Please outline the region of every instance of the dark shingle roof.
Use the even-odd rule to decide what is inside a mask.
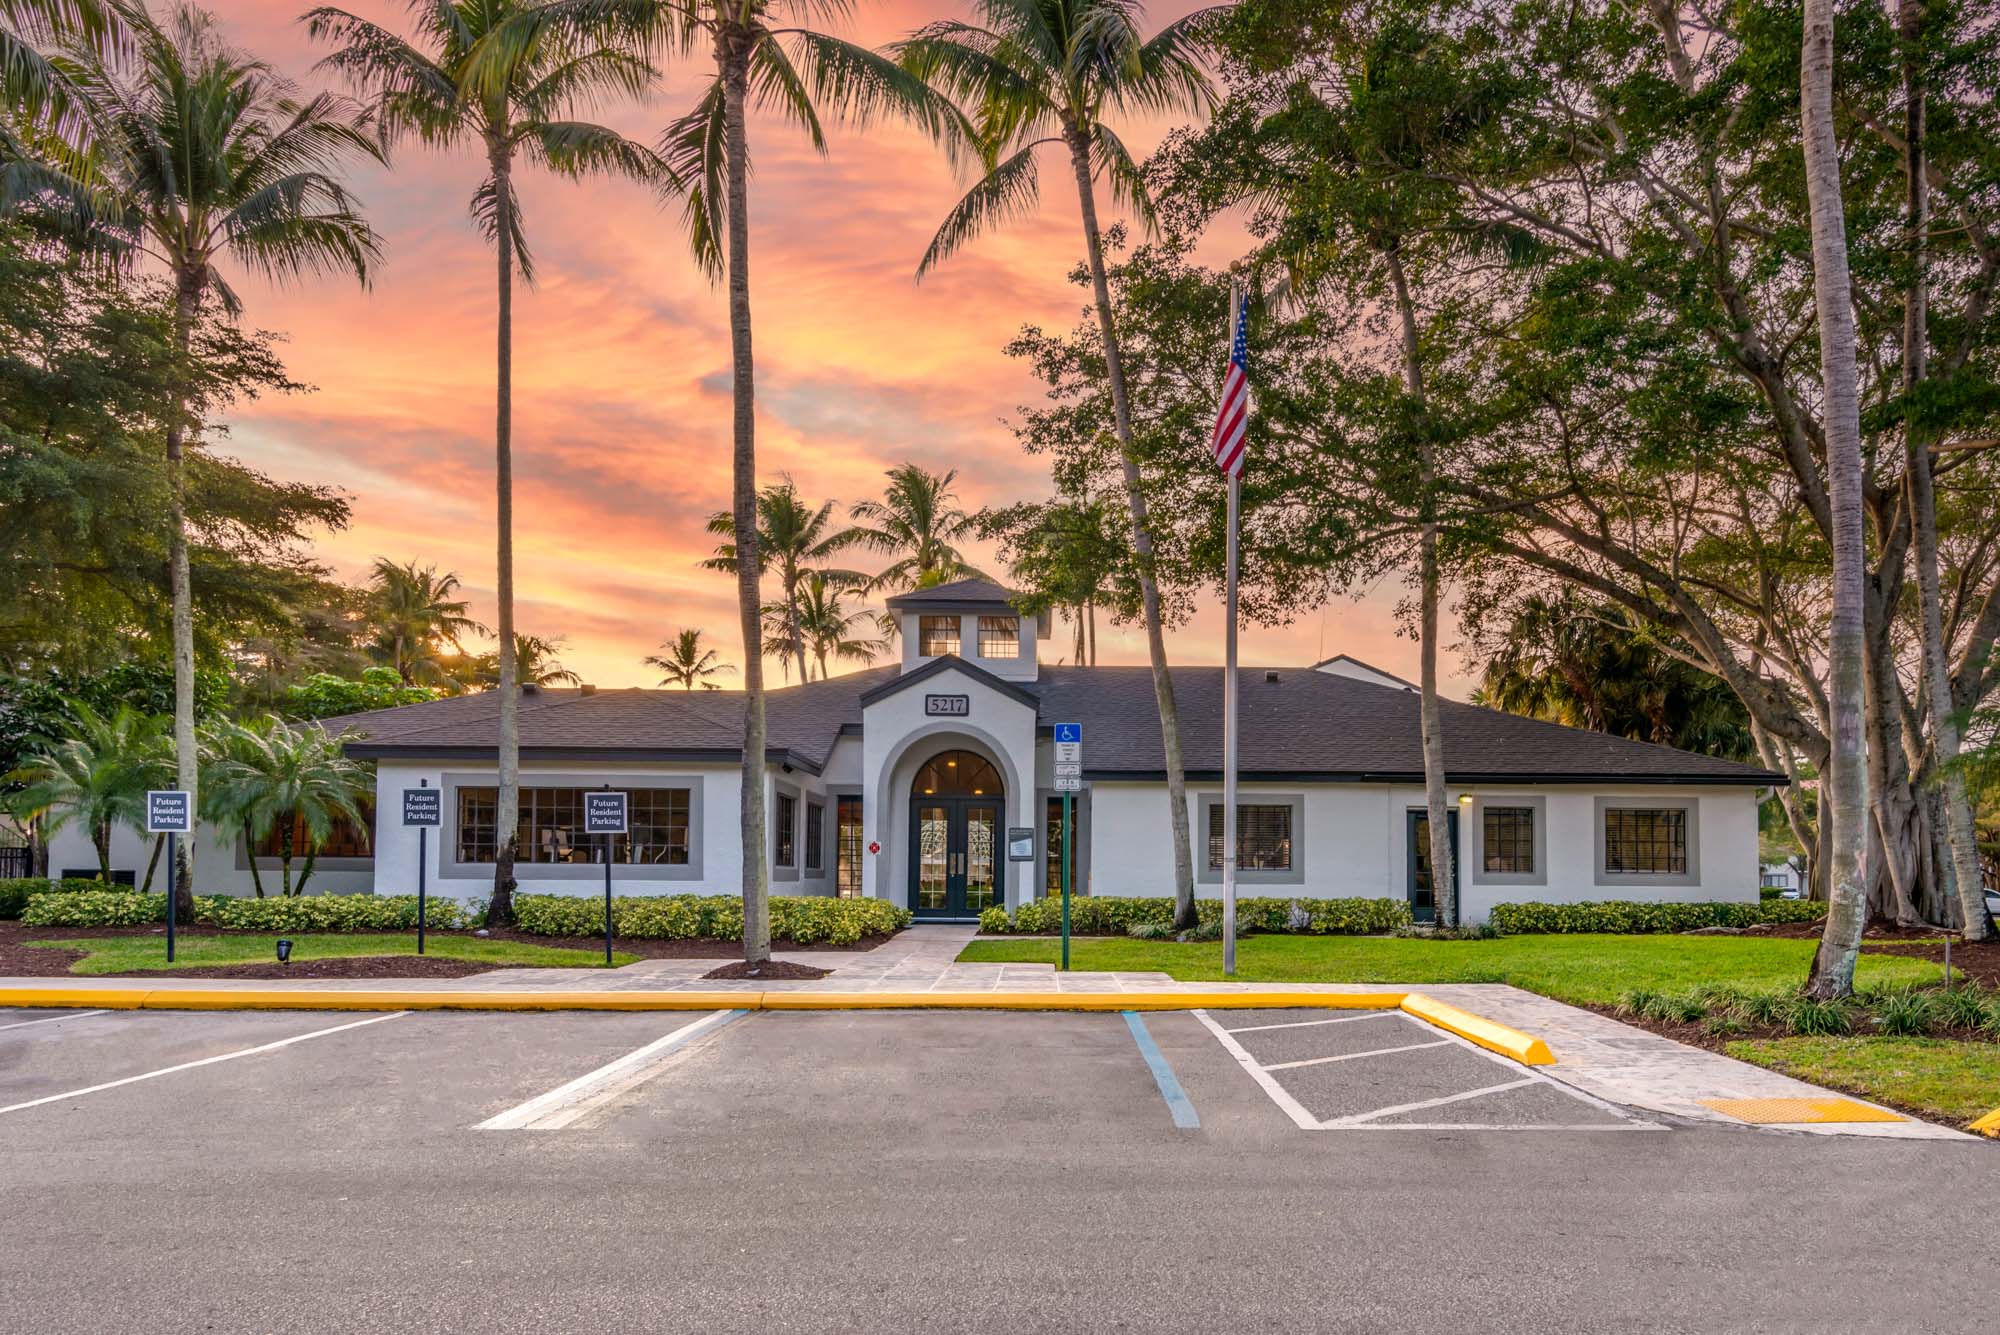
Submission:
[[[992,581],[979,578],[968,578],[934,586],[916,589],[887,598],[886,605],[890,608],[955,604],[994,604],[1011,603],[1019,594]]]
[[[1422,780],[1418,694],[1311,669],[1240,669],[1241,771],[1247,777],[1414,782]],[[1454,782],[1601,781],[1769,785],[1783,777],[1755,767],[1445,700],[1440,706],[1448,775]],[[522,696],[521,737],[524,754],[545,759],[735,759],[740,753],[743,696],[735,691],[617,690],[591,692],[546,689]],[[1041,725],[1075,721],[1084,724],[1086,773],[1102,778],[1158,776],[1165,766],[1149,668],[1045,666],[1035,683],[1007,684],[1037,699]],[[362,733],[350,749],[359,756],[475,757],[493,754],[498,697],[485,692],[326,721],[328,728]],[[815,771],[824,765],[842,729],[862,724],[863,697],[899,680],[901,665],[890,665],[811,684],[772,689],[767,697],[770,758]],[[1177,668],[1173,674],[1187,771],[1203,780],[1221,773],[1222,670],[1218,668]]]

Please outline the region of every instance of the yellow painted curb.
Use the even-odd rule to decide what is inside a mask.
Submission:
[[[1330,993],[1298,990],[1147,992],[891,992],[725,991],[470,991],[366,989],[167,988],[136,987],[0,987],[0,1006],[28,1008],[383,1011],[392,1010],[535,1012],[574,1010],[600,1011],[946,1009],[1088,1012],[1290,1008],[1400,1010],[1489,1050],[1528,1065],[1552,1065],[1556,1060],[1543,1040],[1421,994],[1400,992]],[[2000,1125],[2000,1109],[1987,1120]]]
[[[1992,1137],[2000,1137],[2000,1107],[1968,1124],[1968,1129]]]
[[[1417,993],[1404,996],[1400,1004],[1403,1011],[1487,1049],[1528,1065],[1555,1065],[1555,1059],[1544,1040]]]

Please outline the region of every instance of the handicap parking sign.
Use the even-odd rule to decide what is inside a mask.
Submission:
[[[1058,743],[1067,743],[1080,744],[1082,739],[1081,732],[1081,725],[1077,723],[1059,723],[1054,726],[1054,740]]]

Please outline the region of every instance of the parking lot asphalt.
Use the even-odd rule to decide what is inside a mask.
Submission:
[[[1900,1249],[1894,1284],[1882,1282],[1881,1237],[1976,1237],[2000,1208],[1993,1147],[1976,1143],[1842,1140],[1636,1118],[1452,1041],[1401,1018],[1292,1013],[1033,1014],[838,1011],[740,1014],[0,1013],[0,1327],[26,1331],[438,1330],[869,1331],[1651,1331],[1991,1329],[1991,1304],[1946,1248]],[[1307,1111],[1304,1125],[1266,1081]],[[1198,1124],[1175,1114],[1175,1087]]]

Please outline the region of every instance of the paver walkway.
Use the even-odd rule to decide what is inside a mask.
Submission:
[[[1047,992],[1077,993],[1250,991],[1268,984],[1180,982],[1158,972],[1060,972],[1047,963],[960,963],[956,958],[977,933],[974,925],[920,924],[867,952],[775,951],[772,958],[834,969],[824,980],[706,980],[701,976],[725,962],[717,959],[649,959],[603,973],[580,974],[574,969],[504,969],[461,979],[246,981],[186,978],[70,977],[58,981],[65,987],[127,988],[141,983],[164,990],[245,988],[438,991],[595,990],[742,992]],[[1543,1072],[1582,1091],[1615,1103],[1693,1121],[1743,1125],[1699,1102],[1705,1099],[1838,1097],[1830,1091],[1505,984],[1426,984],[1412,989],[1544,1039],[1558,1060]],[[1960,1138],[1962,1133],[1912,1119],[1904,1122],[1803,1125],[1788,1128],[1817,1134],[1916,1139]],[[1394,990],[1385,984],[1285,983],[1286,992],[1358,993]],[[0,986],[47,987],[57,979],[0,977]]]

